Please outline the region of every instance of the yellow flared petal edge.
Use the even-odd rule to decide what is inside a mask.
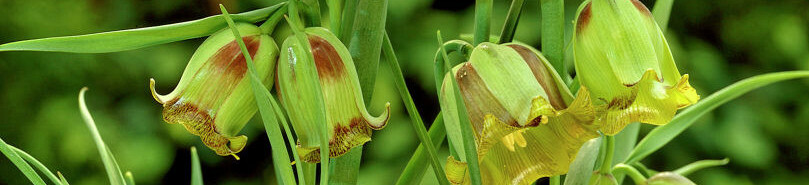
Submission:
[[[634,122],[639,122],[656,125],[662,125],[668,123],[676,113],[677,110],[688,106],[697,102],[700,98],[695,89],[689,84],[688,80],[689,76],[685,74],[676,82],[674,86],[667,86],[658,78],[657,74],[654,70],[648,69],[637,83],[625,86],[631,93],[619,96],[596,108],[596,117],[594,124],[600,126],[603,133],[607,135],[614,135],[618,133],[628,124]]]
[[[325,29],[316,27],[305,29],[317,72],[324,102],[326,106],[326,119],[329,129],[329,156],[333,159],[344,154],[354,147],[359,146],[371,140],[372,130],[378,130],[384,128],[390,118],[390,103],[386,103],[384,111],[378,116],[373,116],[368,113],[361,92],[356,70],[348,50],[332,33]],[[310,116],[305,114],[296,114],[292,119],[299,137],[299,142],[297,148],[299,155],[303,161],[314,163],[320,162],[320,141],[312,139],[313,134],[308,134],[304,132],[318,132],[307,128],[316,128],[305,120],[298,118]],[[286,106],[297,106],[290,94],[294,91],[301,91],[294,86],[290,88],[281,88],[291,91],[282,93],[292,99],[287,100]]]
[[[586,88],[581,88],[576,99],[565,110],[555,110],[541,97],[533,98],[531,112],[533,119],[523,126],[517,126],[503,122],[502,120],[490,114],[485,116],[484,127],[480,135],[476,140],[483,184],[529,184],[540,178],[567,173],[568,167],[573,160],[580,147],[588,140],[599,136],[596,126],[592,124],[594,111]],[[455,184],[469,184],[465,163],[450,158],[447,163],[446,168],[448,179]]]

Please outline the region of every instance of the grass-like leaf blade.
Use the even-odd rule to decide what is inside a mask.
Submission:
[[[0,152],[2,152],[33,184],[38,185],[45,185],[45,183],[42,179],[31,166],[22,159],[18,153],[13,150],[11,145],[9,145],[4,141],[0,138]]]
[[[778,72],[759,75],[742,80],[724,88],[705,98],[676,115],[668,124],[658,127],[654,129],[642,139],[626,160],[624,164],[632,164],[639,161],[662,147],[672,140],[695,122],[699,117],[723,104],[748,92],[766,85],[785,80],[809,77],[809,71],[789,71],[787,72]]]
[[[242,52],[247,64],[249,76],[257,105],[270,141],[272,149],[273,163],[276,171],[279,175],[279,179],[285,184],[297,184],[291,167],[286,145],[280,132],[280,128],[271,106],[269,97],[267,96],[269,93],[267,89],[262,84],[256,73],[252,58],[247,50],[247,48],[238,31],[233,20],[223,5],[220,4],[220,8],[223,16],[231,30]]]
[[[84,95],[89,88],[85,87],[80,90],[79,97],[79,106],[82,117],[89,130],[90,131],[96,145],[107,174],[111,185],[122,185],[126,184],[122,173],[118,165],[109,149],[103,141],[98,130],[94,121],[86,105]]]
[[[166,43],[207,36],[227,26],[221,15],[217,15],[196,20],[165,25],[151,27],[114,31],[74,36],[55,37],[21,41],[13,42],[0,45],[0,51],[46,51],[61,52],[84,53],[102,53],[123,51],[136,49]],[[274,11],[280,7],[285,3],[280,3],[273,6],[234,15],[232,19],[242,22],[257,22],[265,19]]]
[[[203,183],[202,172],[200,163],[196,148],[191,146],[190,150],[191,156],[191,185],[203,185]]]
[[[428,168],[430,157],[427,153],[426,148],[423,144],[420,144],[408,162],[404,170],[400,175],[395,185],[419,185]],[[429,129],[428,134],[435,148],[439,148],[444,142],[446,135],[446,131],[443,120],[443,116],[441,112],[439,112]]]
[[[61,182],[54,173],[51,172],[48,168],[35,158],[26,152],[20,149],[10,145],[6,145],[9,147],[14,150],[17,154],[30,164],[34,166],[36,168],[49,179],[55,184],[61,184]]]

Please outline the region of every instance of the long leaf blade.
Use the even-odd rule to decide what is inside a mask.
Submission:
[[[428,169],[427,165],[429,164],[430,156],[426,152],[426,146],[420,144],[408,162],[404,170],[400,175],[398,181],[397,179],[396,185],[417,185],[421,183],[423,177]],[[445,139],[446,135],[446,130],[444,125],[443,118],[442,114],[439,112],[429,129],[428,134],[432,141],[435,148],[439,148],[443,143]]]
[[[84,53],[104,53],[131,50],[166,43],[207,36],[227,26],[221,15],[217,15],[196,20],[166,25],[142,28],[81,35],[45,38],[13,42],[0,45],[0,52],[5,51],[44,51],[61,52]],[[263,20],[285,3],[280,3],[273,6],[234,15],[232,19],[242,22],[257,22]]]
[[[191,185],[203,185],[203,183],[202,172],[200,163],[196,148],[195,147],[191,147],[190,151],[191,155]]]
[[[625,164],[632,164],[639,161],[662,147],[694,123],[698,118],[721,105],[750,91],[766,85],[785,80],[809,77],[809,71],[791,71],[787,72],[778,72],[754,76],[735,83],[720,90],[686,109],[678,114],[667,124],[654,129],[644,138],[639,143],[626,159]]]
[[[0,152],[2,152],[33,184],[38,185],[45,185],[45,183],[42,179],[31,166],[22,159],[7,143],[0,138]]]
[[[422,144],[428,144],[421,146],[425,146],[432,162],[432,168],[440,184],[444,185],[448,184],[447,178],[439,159],[436,148],[429,144],[434,142],[428,135],[422,119],[414,103],[405,83],[403,75],[388,35],[386,33],[384,37],[383,51],[386,61],[389,62],[389,66],[394,77],[394,82],[404,103],[412,124]]]
[[[26,152],[20,149],[10,145],[6,145],[9,147],[14,150],[17,154],[30,164],[37,168],[37,169],[55,184],[61,184],[60,180],[58,179],[56,175],[51,172],[48,168],[35,158]]]
[[[111,185],[122,185],[126,184],[123,175],[121,171],[118,167],[118,165],[109,149],[103,141],[98,130],[94,121],[86,105],[84,95],[89,88],[85,87],[80,90],[79,97],[79,106],[82,117],[85,123],[90,131],[98,150],[105,168],[107,174]]]
[[[297,184],[291,168],[286,145],[280,133],[280,129],[277,118],[275,116],[270,104],[269,97],[265,95],[269,94],[268,90],[264,87],[257,75],[252,59],[243,40],[235,26],[235,23],[223,5],[220,4],[220,8],[223,16],[231,30],[241,50],[247,64],[250,81],[254,94],[255,99],[272,147],[273,164],[277,173],[280,174],[279,179],[281,179],[284,184]]]

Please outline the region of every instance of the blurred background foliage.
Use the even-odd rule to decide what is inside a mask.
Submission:
[[[0,52],[0,137],[36,157],[53,170],[62,172],[72,184],[103,184],[107,182],[102,165],[87,129],[81,121],[76,98],[80,87],[89,86],[87,101],[102,135],[123,169],[132,171],[139,184],[187,184],[190,180],[190,145],[199,147],[205,182],[212,184],[272,184],[276,182],[271,166],[269,142],[256,117],[243,131],[250,139],[240,161],[216,155],[178,125],[169,125],[160,119],[161,106],[150,97],[147,78],[154,77],[158,82],[158,92],[169,92],[176,84],[188,60],[202,39],[185,41],[130,51],[106,54],[82,54],[27,52]],[[792,184],[809,182],[809,110],[809,80],[784,82],[754,91],[704,117],[682,135],[643,162],[655,170],[671,170],[696,160],[730,157],[731,163],[724,167],[708,169],[690,176],[699,184]],[[719,1],[677,0],[674,5],[667,37],[682,73],[690,73],[693,85],[704,97],[735,81],[757,74],[789,70],[809,70],[809,0],[725,0]],[[112,0],[0,0],[0,43],[36,38],[71,35],[153,26],[191,20],[218,14],[217,4],[223,3],[236,13],[276,4],[281,0],[214,1]],[[431,121],[439,110],[432,77],[432,60],[436,50],[435,31],[441,29],[446,41],[473,30],[473,0],[390,0],[387,26],[411,91],[426,123]],[[392,120],[388,127],[374,133],[374,139],[365,146],[359,184],[390,184],[394,182],[417,145],[417,139],[394,86],[386,63],[382,62],[373,101],[368,105],[378,113],[386,100],[392,103]],[[539,48],[539,1],[527,1],[515,39]],[[0,184],[28,184],[27,180],[5,157],[0,162]],[[510,1],[495,1],[492,33],[499,33]],[[569,28],[580,0],[565,1]],[[427,174],[424,183],[433,184],[435,176]],[[653,127],[644,124],[641,137]],[[655,1],[641,1],[651,8]]]

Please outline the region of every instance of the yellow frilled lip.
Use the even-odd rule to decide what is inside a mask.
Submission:
[[[589,93],[586,88],[581,88],[576,98],[567,109],[556,110],[541,96],[535,97],[531,103],[531,118],[522,126],[512,123],[506,123],[502,119],[490,114],[485,115],[483,127],[476,139],[482,180],[482,184],[497,184],[501,183],[514,184],[529,184],[542,177],[565,174],[579,149],[586,141],[599,136],[596,126],[592,125],[594,109],[591,104]],[[446,165],[446,172],[448,180],[454,184],[469,184],[469,176],[466,163],[455,159],[450,156]]]
[[[633,84],[626,85],[619,92],[628,92],[623,94],[620,94],[611,99],[600,99],[601,103],[595,106],[596,116],[593,124],[601,127],[602,132],[607,135],[614,135],[618,133],[631,122],[639,122],[657,125],[662,125],[668,123],[673,117],[678,109],[684,108],[697,102],[700,98],[696,91],[688,82],[689,76],[688,74],[683,75],[673,86],[666,86],[662,79],[658,78],[657,74],[653,69],[648,69],[643,75],[639,81]]]

